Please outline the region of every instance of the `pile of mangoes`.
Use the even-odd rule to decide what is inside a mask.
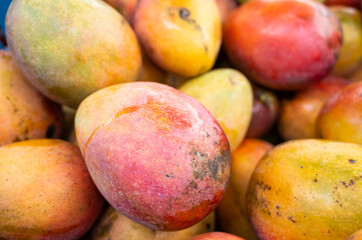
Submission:
[[[362,31],[361,0],[42,0],[13,0],[6,15],[6,38],[10,51],[0,50],[0,239],[23,239],[202,240],[224,239],[269,240],[331,240],[362,239]]]

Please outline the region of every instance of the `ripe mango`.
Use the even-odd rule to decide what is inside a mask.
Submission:
[[[343,240],[356,231],[362,228],[362,145],[324,140],[296,140],[287,142],[277,146],[265,155],[256,167],[249,184],[247,195],[247,207],[250,220],[260,239],[297,240],[311,239],[326,240]]]
[[[229,142],[231,151],[232,151],[242,142],[247,130],[251,119],[253,95],[250,83],[248,81],[245,76],[236,70],[230,69],[218,69],[209,72],[197,78],[190,80],[179,88],[181,91],[194,98],[204,105],[208,110],[212,112],[224,130]]]
[[[133,81],[137,78],[141,63],[141,56],[137,39],[132,29],[120,14],[105,2],[98,0],[56,0],[52,1],[32,0],[13,0],[9,8],[6,18],[6,33],[9,47],[17,63],[33,85],[45,95],[57,102],[71,107],[76,108],[83,99],[91,93],[101,88],[118,83]]]
[[[0,239],[79,239],[93,224],[101,211],[104,200],[97,190],[89,174],[79,148],[70,143],[61,140],[45,139],[36,139],[13,143],[0,147]]]
[[[333,70],[333,75],[343,76],[347,76],[354,72],[353,71],[357,69],[362,56],[362,18],[361,11],[351,7],[341,6],[333,6],[329,7],[338,18],[341,23],[343,35],[343,41],[338,58]]]
[[[218,6],[214,0],[166,0],[162,1],[156,0],[140,0],[135,11],[134,22],[135,31],[140,41],[148,54],[153,60],[157,64],[165,70],[184,77],[193,77],[201,74],[211,69],[215,61],[220,48],[221,40],[221,21]]]
[[[82,102],[76,113],[75,126],[78,143],[86,162],[91,175],[99,190],[111,205],[130,219],[155,230],[180,230],[189,227],[198,222],[214,210],[224,194],[230,175],[230,166],[231,156],[228,142],[223,130],[216,120],[207,109],[194,99],[179,91],[163,84],[151,82],[136,82],[116,85],[102,89],[91,95]]]
[[[0,49],[0,146],[14,142],[30,139],[41,138],[58,138],[61,136],[63,127],[63,119],[61,107],[41,94],[27,82],[26,78],[15,63],[10,53]]]
[[[317,128],[323,138],[337,141],[350,142],[362,144],[362,82],[355,82],[343,88],[329,99],[324,105],[319,114],[317,121]]]
[[[172,231],[168,232],[162,231],[155,231],[139,224],[131,220],[110,206],[100,219],[98,223],[94,226],[91,237],[91,240],[187,240],[193,236],[200,234],[209,232],[214,230],[215,222],[215,213],[213,212],[201,221],[191,227],[178,231]]]

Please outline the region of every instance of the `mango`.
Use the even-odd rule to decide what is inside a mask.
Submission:
[[[362,82],[355,82],[343,88],[328,100],[320,111],[317,121],[317,128],[323,138],[332,140],[362,144]]]
[[[361,0],[324,0],[325,4],[329,6],[338,5],[353,7],[358,9],[361,10]]]
[[[194,99],[179,91],[163,84],[151,82],[136,82],[116,85],[102,89],[86,98],[79,107],[76,114],[75,125],[77,140],[93,180],[102,194],[110,204],[124,215],[137,223],[155,230],[181,230],[196,224],[214,210],[223,196],[230,176],[230,151],[228,142],[224,132],[216,120],[207,109]]]
[[[116,9],[128,22],[132,24],[134,14],[137,3],[137,0],[103,0],[106,2]]]
[[[137,39],[132,29],[120,14],[109,5],[99,0],[57,0],[53,1],[31,0],[13,0],[9,8],[6,17],[6,33],[9,47],[17,63],[32,84],[45,95],[55,101],[75,109],[83,99],[94,91],[107,86],[119,83],[133,81],[137,79],[141,63],[140,51]]]
[[[250,220],[260,239],[301,240],[307,239],[330,240],[343,240],[356,231],[362,228],[362,145],[324,140],[310,139],[306,140],[294,140],[278,145],[265,155],[256,168],[249,183],[247,195],[247,207]]]
[[[332,6],[329,7],[338,18],[341,22],[343,35],[343,41],[338,58],[333,70],[333,75],[344,76],[348,76],[359,66],[359,61],[362,57],[362,18],[361,11],[351,7],[341,6]]]
[[[137,81],[146,82],[144,81],[149,81],[162,83],[165,81],[166,77],[166,73],[161,69],[155,65],[152,61],[147,55],[143,49],[142,52],[142,65],[140,73],[138,78]]]
[[[250,138],[260,137],[269,131],[275,123],[280,112],[280,104],[278,99],[274,93],[263,88],[261,88],[255,85],[252,85],[253,93],[253,100],[252,115],[250,123],[247,131],[246,136]]]
[[[362,240],[362,229],[359,230],[347,238],[346,240]]]
[[[58,138],[62,135],[63,123],[63,118],[60,105],[53,102],[46,98],[28,83],[26,78],[15,63],[10,53],[0,49],[0,136],[0,146],[19,141],[38,138]]]
[[[19,142],[0,147],[0,239],[78,239],[90,228],[100,213],[103,205],[103,199],[97,190],[88,172],[83,158],[78,148],[71,144],[61,140],[39,139]]]
[[[321,138],[317,125],[317,121],[319,113],[323,106],[334,94],[349,84],[348,80],[338,77],[329,76],[323,79],[319,82],[296,94],[292,99],[283,101],[278,124],[279,131],[284,140],[302,139],[309,138]]]
[[[196,236],[189,239],[190,240],[245,240],[241,238],[231,234],[222,232],[212,232],[210,233],[206,233],[199,235]]]
[[[246,75],[249,79],[269,88],[280,90],[299,90],[319,81],[331,72],[336,62],[342,41],[341,27],[338,19],[327,7],[317,2],[306,0],[255,0],[244,4],[230,14],[224,25],[224,45],[227,53],[234,65]]]
[[[220,230],[251,240],[257,240],[256,234],[254,232],[248,219],[248,215],[246,209],[246,192],[250,179],[255,168],[260,160],[273,146],[268,142],[256,139],[245,139],[236,150],[232,152],[231,173],[231,178],[224,197],[216,210],[217,216],[217,222]]]
[[[211,69],[215,61],[221,45],[221,21],[218,6],[214,0],[167,0],[163,1],[155,0],[140,0],[135,11],[134,22],[134,27],[137,35],[142,45],[145,49],[147,53],[157,65],[169,72],[185,77],[193,77],[206,72]]]
[[[251,86],[245,76],[236,70],[230,69],[218,69],[209,72],[197,78],[190,80],[179,88],[181,91],[194,98],[204,105],[213,114],[223,128],[228,139],[231,151],[232,151],[242,142],[247,130],[251,119],[252,109],[252,91]]]
[[[362,60],[360,66],[349,78],[349,80],[351,80],[353,82],[362,81]]]
[[[189,228],[184,229],[184,230],[168,232],[158,231],[154,231],[139,224],[134,222],[123,215],[110,206],[99,221],[95,226],[94,226],[90,240],[146,240],[150,239],[155,240],[187,240],[193,236],[204,233],[209,232],[214,230],[215,222],[215,216],[214,211],[210,214],[200,222]]]
[[[237,4],[235,0],[215,0],[216,4],[217,3],[220,13],[222,23],[223,22],[225,21],[231,12],[237,8]]]

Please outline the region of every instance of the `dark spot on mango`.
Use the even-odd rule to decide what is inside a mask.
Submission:
[[[206,226],[207,230],[211,230],[211,224],[207,223],[206,222]]]
[[[56,128],[54,128],[56,127],[52,124],[48,126],[46,133],[46,138],[53,138],[55,133]]]
[[[289,220],[294,223],[296,223],[296,222],[291,215],[289,218],[288,216],[288,220]]]
[[[352,165],[353,164],[356,162],[354,159],[349,159],[349,161]]]
[[[300,168],[303,168],[303,166],[300,166]]]
[[[352,180],[350,180],[349,185],[349,186],[354,185],[354,181]]]
[[[179,16],[182,17],[180,18],[185,20],[190,17],[191,13],[189,9],[182,7],[184,8],[180,8],[179,11]]]
[[[0,38],[1,44],[2,44],[4,48],[8,46],[6,38],[2,28],[0,26]]]
[[[314,182],[318,182],[318,181],[315,177]]]

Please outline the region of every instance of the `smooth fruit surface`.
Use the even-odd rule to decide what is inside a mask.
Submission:
[[[357,68],[362,57],[362,18],[361,11],[351,7],[341,6],[332,6],[328,8],[330,8],[340,21],[342,26],[343,38],[343,43],[341,47],[337,62],[333,70],[333,74],[340,76],[347,76],[351,74]]]
[[[140,51],[136,36],[131,28],[121,15],[107,4],[99,0],[59,0],[53,1],[31,0],[13,0],[9,8],[6,18],[6,33],[9,47],[17,63],[32,84],[46,96],[59,103],[76,108],[85,97],[99,89],[111,85],[124,82],[135,81],[138,76],[141,63]]]
[[[281,113],[279,119],[279,132],[285,140],[313,138],[321,138],[317,125],[317,119],[320,111],[325,103],[340,90],[349,84],[349,81],[345,79],[337,77],[330,76],[302,91],[298,92],[294,98],[290,100],[284,100],[282,104]]]
[[[89,174],[80,151],[77,147],[70,143],[60,140],[38,139],[13,143],[0,148],[0,239],[78,239],[90,228],[100,213],[103,203],[103,199],[97,190]]]
[[[214,232],[210,233],[207,233],[199,235],[189,239],[190,240],[243,240],[243,239],[234,235],[228,233],[220,232]]]
[[[362,82],[356,82],[349,85],[338,92],[327,101],[319,113],[317,126],[320,133],[323,138],[332,140],[362,144]]]
[[[301,0],[297,1],[289,0],[258,0],[247,2],[230,14],[224,25],[224,45],[230,59],[246,76],[260,84],[278,90],[296,90],[304,88],[311,84],[320,80],[331,72],[338,55],[342,41],[342,35],[339,21],[336,17],[325,5],[309,0]]]

